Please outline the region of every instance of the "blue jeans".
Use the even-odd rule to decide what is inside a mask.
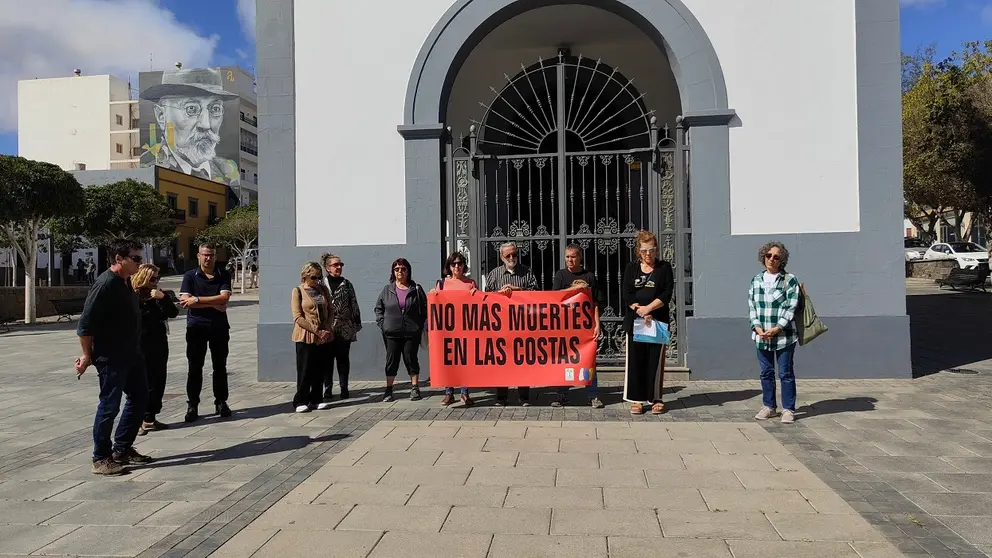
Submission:
[[[453,395],[454,393],[454,388],[452,387],[446,387],[445,390],[445,394],[448,395]],[[460,389],[460,393],[464,395],[468,395],[468,388],[464,387],[463,387],[461,388]]]
[[[758,349],[758,360],[761,370],[760,374],[763,396],[763,405],[771,409],[777,409],[776,394],[775,363],[778,363],[779,376],[782,386],[782,406],[784,410],[795,411],[797,395],[793,363],[796,344],[793,344],[783,349],[777,350],[764,350]]]
[[[131,362],[127,359],[117,360],[99,358],[95,364],[98,373],[100,390],[98,407],[94,422],[93,431],[94,447],[93,462],[111,457],[113,451],[122,452],[128,450],[133,445],[140,427],[148,401],[149,391],[144,361],[138,354]],[[127,398],[112,444],[111,437],[114,421],[120,410],[121,399],[125,393]]]
[[[594,398],[598,398],[599,394],[598,385],[598,374],[594,374],[591,382],[586,388],[587,394],[590,399]],[[558,388],[558,394],[567,396],[567,394],[570,388],[567,386],[563,386]]]

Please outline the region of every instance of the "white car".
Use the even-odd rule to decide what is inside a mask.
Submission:
[[[924,260],[951,259],[956,259],[961,269],[976,269],[981,265],[988,266],[988,252],[986,248],[971,242],[952,242],[948,243],[936,243],[929,248],[924,255]]]
[[[913,261],[923,259],[924,254],[927,250],[928,246],[922,239],[913,237],[907,237],[904,239],[905,257],[907,261]]]

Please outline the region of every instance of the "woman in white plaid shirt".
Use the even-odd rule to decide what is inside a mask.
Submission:
[[[794,354],[798,339],[794,319],[800,300],[800,284],[795,276],[785,272],[790,253],[781,242],[768,242],[759,249],[758,257],[765,269],[752,279],[748,295],[749,315],[752,331],[752,339],[756,342],[763,396],[763,406],[756,416],[756,420],[766,420],[777,415],[775,367],[777,361],[782,389],[782,423],[791,424],[795,419],[796,387],[793,366]]]

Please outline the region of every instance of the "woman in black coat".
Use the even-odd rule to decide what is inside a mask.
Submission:
[[[169,296],[158,288],[159,268],[151,264],[142,264],[136,274],[131,277],[131,285],[138,297],[141,314],[141,347],[145,359],[149,390],[149,396],[146,411],[139,435],[144,435],[150,431],[167,429],[169,425],[156,421],[156,415],[161,412],[167,374],[167,365],[169,354],[167,321],[178,316],[178,309]]]
[[[664,367],[667,345],[637,342],[633,341],[633,324],[637,317],[669,324],[670,320],[669,307],[674,288],[674,276],[672,267],[669,263],[659,259],[657,239],[653,233],[642,231],[637,235],[636,246],[639,258],[629,264],[624,274],[622,287],[626,309],[624,323],[627,340],[624,399],[632,404],[631,414],[644,414],[644,404],[650,405],[652,414],[660,414],[664,412],[662,401]]]
[[[411,378],[410,400],[421,400],[419,385],[419,362],[418,353],[427,320],[427,302],[426,295],[422,288],[412,280],[412,268],[406,259],[400,258],[392,263],[389,283],[383,289],[378,298],[375,307],[376,321],[382,332],[386,350],[386,362],[385,366],[386,386],[383,401],[393,401],[393,386],[401,358]]]

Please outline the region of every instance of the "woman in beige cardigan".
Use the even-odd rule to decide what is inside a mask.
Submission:
[[[330,341],[334,338],[332,329],[334,314],[330,294],[322,282],[321,267],[315,262],[306,262],[301,271],[301,284],[292,290],[291,301],[294,324],[292,339],[295,343],[298,375],[296,392],[293,403],[296,413],[304,413],[315,409],[326,409],[330,403],[322,403],[324,370],[328,365]]]

